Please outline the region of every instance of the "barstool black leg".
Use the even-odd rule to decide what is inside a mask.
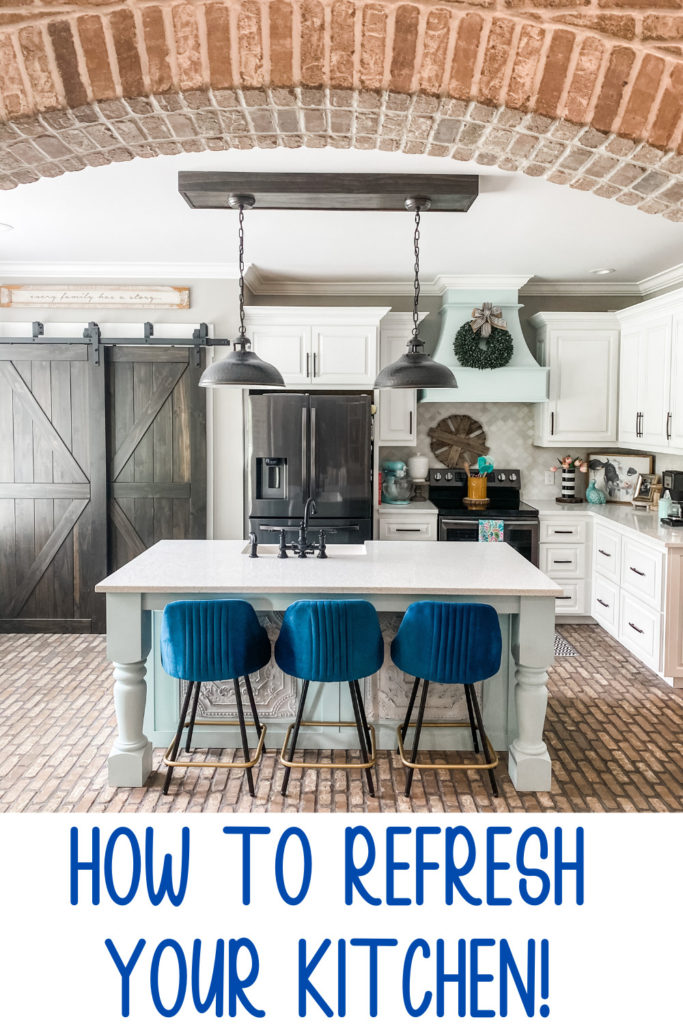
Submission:
[[[245,762],[249,760],[249,748],[240,687],[239,679],[233,679],[234,684],[239,723]],[[253,776],[251,767],[246,769],[249,792],[252,797],[255,795]]]
[[[368,724],[361,691],[358,679],[354,680],[353,684],[355,688],[360,714],[366,740],[366,745],[369,753],[371,752],[372,746],[371,734]]]
[[[192,737],[194,729],[201,686],[200,682],[196,682],[189,725],[187,738],[185,748],[186,752],[190,751]]]
[[[182,733],[185,723],[189,702],[194,686],[199,685],[189,681],[186,693],[184,698],[178,726],[171,753],[171,760],[176,761]],[[170,784],[173,772],[173,767],[168,765],[163,790],[164,795],[168,794]]]
[[[471,694],[478,728],[482,741],[482,747],[484,751],[485,760],[488,760],[489,753],[485,738],[482,717],[475,689],[472,685]],[[488,773],[490,780],[492,792],[494,797],[499,796],[495,775],[493,769],[489,769]]]
[[[290,748],[288,758],[290,761],[294,761],[294,755],[302,718],[309,685],[309,680],[304,680],[296,718],[294,727],[292,732]],[[288,765],[285,769],[281,790],[281,795],[286,796],[291,769]]]
[[[412,713],[420,681],[420,677],[416,677],[413,686],[406,714],[401,732],[402,739],[405,741],[405,737],[409,726]]]
[[[262,728],[256,706],[249,675],[245,675],[245,683],[253,719],[256,729],[258,738],[260,739]]]
[[[362,761],[366,763],[369,759],[369,754],[366,742],[366,735],[363,724],[360,707],[360,695],[356,688],[356,681],[349,681],[349,685],[358,735]],[[372,769],[368,766],[365,770],[370,796],[375,797],[374,783],[372,776]]]
[[[466,684],[464,687],[465,691],[469,720],[473,743],[473,748],[475,753],[479,753],[479,746],[477,736],[477,732],[473,712],[470,689],[470,685]]]
[[[423,686],[415,729],[415,733],[411,757],[411,761],[415,762],[417,757],[422,726],[429,683],[425,678]],[[410,794],[414,770],[413,768],[408,768],[407,773],[405,792],[407,798]]]

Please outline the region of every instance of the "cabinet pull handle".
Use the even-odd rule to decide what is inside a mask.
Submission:
[[[669,440],[671,439],[671,433],[672,413],[667,411],[666,426],[666,439]]]
[[[397,527],[394,532],[414,533],[418,533],[422,532],[421,528],[401,528]]]
[[[551,436],[554,435],[554,427],[555,415],[554,411],[551,411],[551,425],[550,430]]]
[[[606,557],[612,557],[611,554],[602,549],[598,549],[599,553]]]
[[[571,559],[561,560],[554,559],[552,563],[556,565],[559,564],[569,564],[573,563]]]
[[[644,630],[639,628],[633,623],[629,621],[629,626],[634,630],[640,634],[644,634]]]
[[[313,377],[317,377],[317,353],[313,353]]]
[[[573,534],[574,530],[561,530],[556,529],[552,532],[556,535],[563,534]]]
[[[412,409],[409,413],[409,434],[411,434],[412,436],[413,430],[413,412]]]
[[[597,603],[606,608],[610,607],[608,603],[604,601],[601,598],[597,598]]]
[[[630,566],[630,571],[631,571],[640,576],[643,577],[647,574],[646,573],[632,566]]]
[[[306,353],[306,376],[310,378],[310,353]]]
[[[635,436],[639,438],[639,418],[640,414],[636,411],[635,418]]]
[[[572,600],[572,597],[570,596],[560,596],[555,599],[557,600]]]

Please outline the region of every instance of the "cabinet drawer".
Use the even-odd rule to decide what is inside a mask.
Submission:
[[[621,545],[621,539],[620,535],[601,526],[596,526],[594,536],[594,555],[593,564],[597,572],[618,584],[620,577]]]
[[[577,543],[585,542],[587,535],[587,524],[585,520],[571,520],[545,519],[541,518],[540,527],[540,542]]]
[[[597,573],[593,581],[593,591],[591,613],[596,620],[611,633],[616,634],[618,628],[619,606],[619,591],[617,586]]]
[[[656,671],[660,670],[660,633],[661,617],[659,613],[622,590],[620,621],[618,639],[635,654],[647,665]]]
[[[435,541],[437,537],[437,516],[421,519],[416,516],[403,517],[397,516],[384,517],[380,516],[379,525],[379,532],[380,540],[405,541]]]
[[[556,615],[580,615],[587,614],[587,610],[585,606],[585,592],[586,584],[582,579],[575,581],[558,581],[563,589],[563,595],[555,600],[555,609]]]
[[[662,553],[624,537],[622,547],[621,583],[623,588],[640,599],[655,607],[657,611],[662,611]]]
[[[551,544],[542,544],[540,548],[540,570],[553,579],[563,579],[568,577],[581,578],[585,577],[585,551],[583,545],[563,546]]]

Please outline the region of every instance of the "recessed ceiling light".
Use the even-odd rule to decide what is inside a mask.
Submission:
[[[591,269],[590,273],[598,276],[607,275],[611,274],[615,272],[615,268],[607,267],[608,268],[603,268]]]
[[[4,223],[0,223],[0,232],[8,231],[13,230],[13,226],[9,224]]]

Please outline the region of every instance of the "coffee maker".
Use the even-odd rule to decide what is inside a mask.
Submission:
[[[660,521],[666,525],[683,527],[683,517],[682,513],[683,501],[683,471],[670,470],[662,472],[662,489],[663,493],[669,492],[672,504],[669,515],[665,517]]]

